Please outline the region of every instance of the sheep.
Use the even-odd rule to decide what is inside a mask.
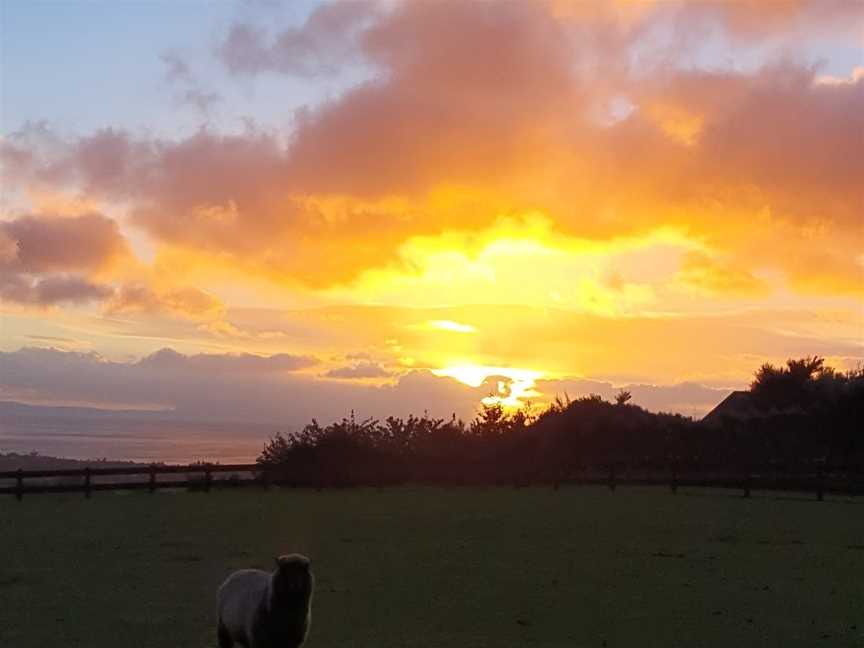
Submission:
[[[309,558],[299,554],[290,554],[276,558],[276,567],[272,573],[255,569],[245,569],[234,572],[224,582],[218,590],[218,618],[217,635],[220,648],[232,648],[236,643],[247,648],[299,648],[305,641],[311,621],[311,603],[314,586],[314,579]]]

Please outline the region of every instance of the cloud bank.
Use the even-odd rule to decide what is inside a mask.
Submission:
[[[265,23],[266,8],[224,28],[212,45],[213,65],[241,86],[341,83],[274,125],[249,121],[231,130],[208,118],[199,129],[170,137],[112,126],[73,135],[36,122],[0,139],[3,192],[0,217],[0,298],[5,312],[31,314],[26,335],[84,338],[85,348],[111,347],[111,358],[147,356],[134,363],[16,348],[23,335],[4,341],[8,395],[62,402],[154,403],[184,412],[300,421],[329,410],[399,413],[392,409],[469,412],[490,387],[470,388],[426,371],[469,364],[546,371],[542,393],[587,389],[609,396],[621,381],[649,406],[696,412],[709,405],[716,385],[739,384],[763,360],[820,352],[849,364],[860,360],[864,257],[861,135],[864,131],[864,73],[828,71],[805,51],[815,41],[854,47],[864,25],[861,8],[852,2],[457,2],[324,2],[298,24]],[[205,73],[182,57],[179,50],[162,53],[162,82],[203,113],[227,102]],[[186,352],[155,351],[171,343]],[[324,304],[347,308],[299,310]],[[360,305],[397,306],[362,311]]]
[[[424,370],[409,371],[384,384],[374,385],[351,380],[321,380],[301,370],[316,366],[315,358],[284,355],[260,356],[248,354],[182,354],[167,348],[133,362],[111,362],[95,353],[83,353],[44,348],[24,348],[14,352],[0,352],[0,399],[41,404],[172,410],[178,417],[203,421],[241,421],[282,424],[288,427],[300,427],[314,418],[325,422],[349,415],[352,409],[358,417],[404,416],[426,412],[441,417],[457,416],[469,420],[475,415],[480,399],[500,390],[497,376],[475,388]],[[577,397],[596,392],[610,399],[622,385],[633,392],[634,402],[653,409],[682,411],[700,416],[727,395],[727,389],[691,384],[660,386],[641,384],[614,385],[609,382],[578,379],[539,382],[543,392]]]
[[[318,288],[354,281],[370,268],[388,266],[410,273],[400,251],[411,238],[450,231],[483,232],[505,214],[546,213],[559,235],[604,240],[673,228],[725,260],[728,277],[695,279],[704,291],[755,289],[748,276],[757,271],[780,272],[794,291],[822,294],[861,294],[860,178],[864,175],[858,133],[864,132],[864,79],[852,76],[848,83],[821,83],[817,66],[785,59],[746,70],[677,65],[698,46],[683,35],[687,27],[716,30],[742,47],[756,47],[777,38],[794,43],[810,20],[814,30],[862,20],[853,4],[655,5],[637,9],[549,2],[501,3],[407,2],[386,10],[378,3],[325,3],[302,25],[277,33],[242,25],[232,26],[218,52],[234,74],[280,73],[304,75],[355,61],[372,67],[372,77],[321,105],[300,112],[288,137],[254,129],[234,136],[205,130],[180,141],[145,140],[112,128],[57,145],[48,157],[36,151],[24,132],[4,142],[4,161],[23,184],[63,186],[97,199],[128,202],[131,221],[158,242],[233,263],[247,271]],[[166,59],[173,78],[187,75],[177,60]],[[649,55],[656,47],[676,53],[672,60]],[[630,106],[622,116],[609,106]]]

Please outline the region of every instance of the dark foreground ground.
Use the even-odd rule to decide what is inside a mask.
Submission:
[[[599,488],[438,490],[402,489],[325,492],[281,490],[198,493],[97,493],[89,502],[80,495],[0,499],[0,643],[1,647],[176,648],[215,646],[213,615],[215,590],[232,569],[249,566],[269,567],[274,554],[297,551],[311,555],[319,581],[308,648],[651,647],[864,647],[864,500],[744,499],[716,492],[672,495],[661,489],[619,489],[615,494]]]

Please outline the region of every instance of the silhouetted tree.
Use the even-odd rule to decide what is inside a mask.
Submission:
[[[785,367],[777,368],[770,364],[764,364],[756,373],[749,390],[758,406],[765,408],[772,407],[776,409],[781,409],[794,407],[803,408],[808,406],[814,395],[813,390],[813,383],[825,370],[823,358],[816,356],[808,357],[797,360],[789,359]]]
[[[422,416],[357,421],[353,415],[323,427],[315,420],[294,433],[276,435],[265,446],[257,462],[278,469],[283,482],[313,485],[338,485],[398,483],[406,481],[439,482],[527,483],[534,480],[559,481],[578,471],[604,470],[611,464],[667,471],[670,465],[695,471],[729,469],[811,470],[817,460],[829,470],[860,470],[864,465],[864,435],[861,424],[864,401],[864,368],[840,373],[826,366],[820,356],[788,361],[782,368],[766,364],[756,372],[747,398],[752,399],[752,416],[724,422],[719,428],[699,424],[681,415],[649,412],[631,403],[631,393],[621,389],[613,404],[594,394],[571,400],[565,393],[534,415],[529,407],[511,413],[499,403],[484,403],[469,425],[453,416],[448,420]]]

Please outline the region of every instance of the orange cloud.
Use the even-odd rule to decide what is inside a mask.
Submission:
[[[193,319],[203,319],[208,320],[221,319],[225,311],[223,304],[213,296],[196,288],[186,287],[174,288],[163,291],[158,291],[143,283],[133,283],[122,286],[106,306],[108,314],[124,313],[164,313],[175,314]]]
[[[730,266],[701,253],[690,253],[685,257],[678,279],[687,286],[709,293],[733,294],[747,296],[758,295],[765,295],[768,291],[767,285],[748,272]]]
[[[537,211],[550,220],[554,235],[597,240],[650,236],[662,228],[679,231],[695,246],[728,260],[723,282],[702,277],[701,288],[721,290],[762,268],[780,273],[794,290],[849,294],[860,281],[860,180],[864,172],[854,133],[864,131],[864,79],[852,76],[848,83],[820,83],[817,69],[787,64],[766,66],[753,72],[683,69],[658,58],[642,68],[628,62],[636,50],[654,44],[653,26],[672,19],[695,25],[713,24],[753,42],[781,33],[795,40],[798,27],[817,14],[814,3],[733,6],[658,3],[646,10],[567,10],[557,3],[408,3],[384,11],[379,5],[324,5],[303,26],[274,37],[265,31],[232,31],[222,50],[223,59],[238,73],[271,70],[303,75],[356,58],[371,68],[373,77],[323,105],[300,112],[290,135],[258,131],[226,136],[207,130],[177,141],[141,140],[111,129],[52,148],[53,156],[31,151],[23,134],[4,143],[4,158],[30,184],[73,186],[92,199],[128,203],[130,221],[161,245],[190,250],[243,271],[314,290],[353,285],[365,273],[383,268],[408,277],[418,270],[402,252],[419,237],[464,239],[495,228],[502,218]],[[798,263],[813,231],[821,232],[819,265],[811,268]],[[626,98],[634,109],[622,118],[597,120],[614,98]],[[849,8],[833,3],[813,25],[834,24]],[[772,233],[784,232],[783,254],[754,252],[772,247]],[[350,51],[328,49],[346,29],[352,36]]]

